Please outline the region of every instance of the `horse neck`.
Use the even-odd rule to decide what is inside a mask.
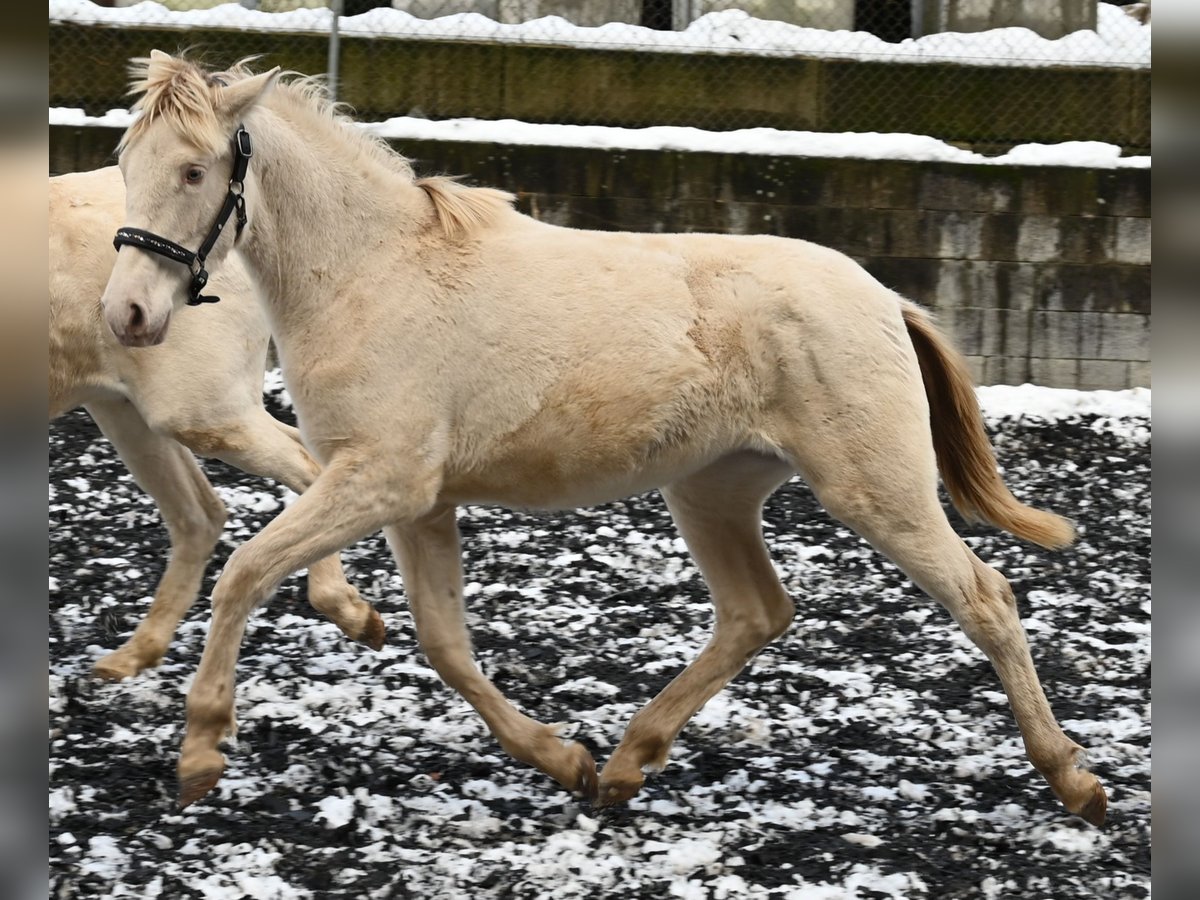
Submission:
[[[348,275],[361,270],[363,257],[384,242],[393,247],[425,226],[433,213],[427,195],[409,179],[360,151],[333,130],[344,126],[326,122],[327,133],[306,137],[294,124],[279,116],[271,115],[262,128],[251,128],[256,146],[254,163],[259,189],[244,253],[266,297],[275,331],[316,305],[327,304]]]

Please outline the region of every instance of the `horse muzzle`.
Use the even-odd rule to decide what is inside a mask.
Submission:
[[[171,316],[169,310],[167,315],[151,319],[143,305],[134,302],[106,304],[104,314],[105,320],[116,338],[124,347],[147,347],[161,344],[165,339],[169,329]]]

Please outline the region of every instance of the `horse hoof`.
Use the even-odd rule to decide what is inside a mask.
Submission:
[[[99,679],[113,682],[136,676],[143,669],[155,667],[157,662],[142,665],[133,657],[116,651],[107,655],[96,662],[93,667],[93,676]]]
[[[210,764],[202,765],[198,768],[194,765],[186,767],[192,771],[185,774],[185,769],[181,761],[179,779],[179,808],[183,809],[207,795],[216,785],[220,779],[224,768],[224,757],[214,751],[210,754],[218,759],[217,765]]]
[[[357,641],[377,652],[383,648],[386,635],[386,626],[379,612],[372,608],[368,619],[357,637]]]
[[[639,774],[636,778],[616,779],[602,778],[597,788],[594,798],[594,802],[597,807],[602,808],[625,803],[639,792],[644,783],[644,777]]]
[[[1107,802],[1106,794],[1102,786],[1097,781],[1091,796],[1078,813],[1079,816],[1090,824],[1097,827],[1102,826],[1106,820]]]

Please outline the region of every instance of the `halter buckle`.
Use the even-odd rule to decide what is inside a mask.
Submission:
[[[234,144],[237,155],[248,160],[253,156],[253,150],[250,136],[243,126],[240,125],[234,136]]]
[[[209,276],[207,271],[201,263],[199,269],[193,271],[188,293],[187,305],[196,306],[205,303],[217,302],[219,298],[208,296],[201,296],[201,292],[207,285]]]

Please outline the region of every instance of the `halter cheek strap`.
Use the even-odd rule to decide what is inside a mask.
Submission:
[[[134,246],[187,266],[191,273],[187,303],[191,306],[219,301],[220,297],[200,294],[208,282],[208,273],[204,266],[206,258],[218,240],[231,215],[236,214],[236,238],[240,236],[247,222],[244,195],[244,180],[253,151],[250,135],[240,124],[232,139],[233,167],[227,193],[214,223],[197,251],[193,252],[175,242],[147,230],[128,227],[119,228],[114,239],[114,248],[119,251],[123,245]]]

